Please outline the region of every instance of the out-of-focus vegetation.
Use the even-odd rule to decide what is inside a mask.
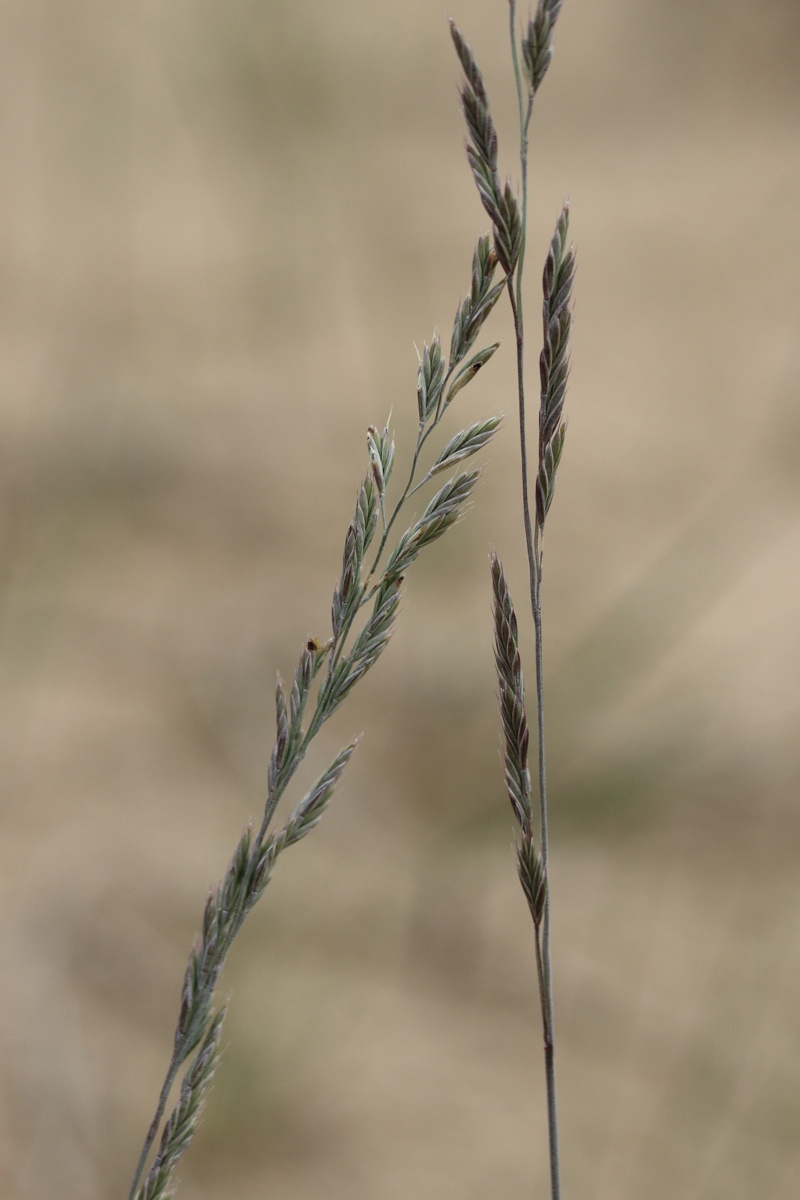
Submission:
[[[324,635],[369,422],[416,426],[416,344],[450,323],[484,219],[463,159],[454,64],[444,15],[427,5],[121,2],[10,0],[0,17],[0,247],[4,282],[0,340],[0,746],[3,786],[2,1169],[8,1194],[33,1199],[123,1195],[168,1055],[181,974],[209,882],[220,877],[243,824],[260,811],[271,737],[274,671],[290,672],[306,633]],[[800,898],[798,545],[800,166],[796,145],[798,14],[794,3],[741,4],[568,0],[558,23],[557,58],[533,117],[530,256],[542,257],[567,186],[579,255],[570,437],[546,548],[552,855],[565,1193],[602,1200],[795,1200],[798,1171]],[[320,763],[362,728],[365,735],[325,824],[287,860],[230,963],[234,1001],[207,1124],[185,1162],[185,1195],[458,1199],[545,1194],[546,1164],[534,974],[501,777],[492,661],[488,548],[497,545],[513,583],[525,578],[512,421],[467,519],[412,582],[395,642],[320,750]],[[515,116],[505,38],[506,5],[466,0],[454,14],[480,49],[497,123]],[[514,403],[510,330],[497,314],[489,331],[506,344],[460,404],[473,420]]]

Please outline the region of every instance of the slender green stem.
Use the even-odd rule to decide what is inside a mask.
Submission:
[[[528,128],[533,108],[533,97],[523,85],[518,53],[515,21],[516,13],[515,0],[509,0],[509,27],[512,57],[519,109],[520,137],[519,155],[522,180],[521,226],[520,250],[516,268],[516,288],[511,276],[507,282],[514,323],[517,367],[522,485],[523,515],[529,572],[530,602],[534,615],[538,601],[538,566],[534,543],[534,536],[529,492],[525,394],[523,297],[522,288],[527,222],[527,180]]]
[[[543,699],[542,625],[540,595],[542,558],[539,552],[537,576],[537,606],[534,612],[536,671],[538,744],[538,775],[540,806],[540,850],[545,877],[547,881],[542,924],[541,975],[545,1068],[547,1093],[552,1200],[560,1200],[560,1174],[555,1071],[555,1046],[551,957],[550,881],[548,869],[548,822]]]
[[[548,835],[542,656],[541,579],[542,557],[538,541],[538,528],[534,531],[529,495],[528,466],[524,380],[524,329],[512,283],[509,278],[508,286],[515,326],[517,357],[523,512],[530,584],[530,600],[535,632],[538,750],[538,781],[540,816],[540,849],[547,880],[542,928],[541,947],[537,930],[537,960],[540,964],[539,979],[542,1006],[551,1178],[551,1200],[560,1200],[560,1171],[557,1124],[551,956],[550,945],[550,882],[548,872]]]
[[[523,518],[529,573],[529,589],[531,609],[535,617],[539,594],[538,565],[534,539],[533,523],[531,513],[528,462],[524,373],[524,330],[521,311],[518,305],[512,280],[510,276],[507,282],[515,329],[520,447],[521,461],[522,499]]]
[[[135,1171],[127,1200],[133,1200],[155,1138],[160,1128],[168,1098],[181,1064],[179,1052],[177,1048],[173,1053],[161,1091],[154,1116],[149,1127]]]
[[[541,932],[536,928],[536,954],[542,1016],[548,1117],[551,1200],[560,1200],[560,1167],[558,1137],[550,932],[550,884],[548,872],[548,829],[543,690],[541,590],[542,560],[538,521],[534,524],[531,513],[526,425],[524,354],[524,327],[522,297],[523,270],[527,228],[527,204],[528,132],[533,106],[533,88],[523,86],[517,45],[515,0],[509,0],[510,36],[513,65],[519,105],[521,189],[521,245],[516,267],[516,287],[509,276],[508,288],[514,322],[517,364],[523,515],[529,571],[530,600],[535,632],[538,749],[538,783],[540,814],[540,853],[547,883]]]
[[[522,220],[521,239],[516,271],[516,304],[521,326],[522,320],[522,284],[526,239],[528,187],[528,131],[533,110],[534,96],[530,88],[524,87],[520,68],[515,25],[516,7],[515,0],[510,0],[509,7],[511,51],[519,108],[521,185],[521,210]]]

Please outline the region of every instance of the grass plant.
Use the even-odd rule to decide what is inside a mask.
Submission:
[[[559,1200],[561,1192],[556,1090],[551,934],[547,785],[544,727],[542,602],[543,538],[546,518],[553,498],[557,470],[565,442],[566,422],[563,411],[568,379],[575,255],[568,242],[569,210],[565,203],[558,218],[543,270],[543,345],[539,360],[538,456],[532,505],[527,430],[523,272],[527,235],[528,187],[528,134],[536,96],[553,56],[553,32],[563,0],[540,0],[522,35],[517,29],[515,0],[509,0],[509,33],[519,115],[520,196],[508,179],[502,184],[498,172],[498,140],[483,76],[472,52],[457,26],[451,20],[451,34],[464,74],[460,98],[467,127],[467,156],[482,204],[491,220],[496,253],[504,270],[515,335],[522,492],[522,511],[529,576],[529,600],[535,635],[538,825],[537,848],[528,760],[529,730],[516,615],[500,559],[492,553],[491,568],[494,603],[495,653],[504,739],[506,788],[521,835],[516,849],[518,874],[533,921],[543,1036],[548,1118],[551,1198]]]
[[[276,735],[268,769],[267,796],[260,826],[244,830],[221,883],[207,895],[200,934],[190,954],[183,981],[172,1052],[153,1118],[145,1137],[129,1192],[129,1200],[158,1200],[171,1194],[176,1168],[196,1129],[208,1085],[217,1063],[224,1008],[216,1003],[217,987],[228,953],[243,923],[265,891],[280,854],[309,834],[322,817],[357,742],[346,744],[280,826],[274,828],[279,805],[319,731],[387,648],[399,610],[405,576],[422,551],[441,537],[464,514],[481,470],[452,470],[487,446],[502,420],[497,415],[462,428],[430,455],[428,444],[461,391],[496,352],[497,342],[474,351],[481,328],[503,291],[506,278],[496,279],[498,260],[488,235],[482,236],[474,251],[469,292],[457,309],[448,353],[436,333],[419,356],[416,390],[418,430],[407,479],[394,499],[391,485],[396,446],[389,426],[367,430],[367,469],[358,490],[354,514],[345,535],[340,576],[333,591],[330,635],[324,640],[309,638],[302,650],[290,688],[279,677],[275,693]],[[447,472],[449,477],[398,537],[395,530],[410,501],[424,485]],[[169,1098],[182,1073],[179,1096],[165,1121]]]
[[[526,427],[523,280],[527,227],[527,144],[533,103],[551,60],[553,31],[561,0],[541,0],[520,39],[513,0],[509,4],[512,57],[519,104],[521,193],[499,179],[497,136],[482,75],[470,48],[453,22],[450,31],[464,74],[461,98],[468,131],[467,154],[481,200],[492,223],[492,234],[480,237],[473,255],[469,292],[457,308],[447,354],[437,333],[420,353],[416,389],[418,431],[407,479],[397,492],[392,486],[396,442],[389,426],[367,430],[367,465],[344,541],[341,572],[332,595],[330,636],[306,640],[289,687],[279,677],[275,693],[276,733],[268,770],[267,794],[260,825],[244,830],[220,884],[210,891],[184,975],[170,1061],[132,1179],[127,1200],[159,1200],[172,1194],[176,1169],[195,1132],[218,1057],[225,1010],[216,1000],[220,975],[237,934],[266,889],[281,853],[309,834],[322,817],[357,743],[346,744],[281,824],[277,812],[317,734],[386,649],[398,614],[405,576],[423,549],[437,541],[463,514],[479,478],[480,469],[452,470],[487,446],[502,420],[496,415],[461,428],[433,454],[428,445],[459,393],[496,352],[497,343],[474,349],[483,324],[505,291],[510,299],[516,346],[524,527],[529,568],[530,602],[536,637],[536,689],[538,764],[538,844],[528,760],[529,731],[515,611],[500,560],[491,555],[496,658],[505,744],[505,781],[520,834],[517,850],[518,875],[533,918],[544,1039],[550,1142],[552,1200],[560,1196],[556,1111],[542,668],[541,590],[544,528],[565,436],[564,401],[568,373],[574,255],[568,244],[568,209],[560,213],[544,268],[544,347],[541,354],[538,459],[531,503]],[[446,472],[449,478],[398,536],[410,501],[422,487]],[[174,1089],[179,1095],[166,1115]]]

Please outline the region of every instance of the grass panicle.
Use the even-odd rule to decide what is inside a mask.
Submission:
[[[565,204],[550,243],[543,274],[543,345],[540,357],[539,432],[534,504],[530,504],[525,397],[525,335],[522,280],[527,236],[527,176],[528,130],[535,98],[552,60],[554,31],[562,0],[540,0],[522,33],[517,29],[515,0],[509,0],[511,52],[519,109],[520,191],[499,174],[499,141],[483,75],[465,38],[451,20],[451,35],[463,72],[460,100],[466,126],[466,154],[478,194],[493,228],[476,242],[469,289],[457,308],[446,358],[438,332],[422,345],[416,378],[417,434],[405,482],[398,487],[394,478],[395,442],[389,423],[367,429],[367,465],[344,538],[340,570],[332,593],[329,637],[306,639],[289,686],[278,675],[275,692],[275,736],[267,773],[267,793],[260,825],[244,829],[221,882],[207,896],[200,929],[184,971],[171,1059],[131,1183],[128,1200],[158,1200],[173,1195],[176,1167],[195,1133],[217,1060],[225,1009],[217,1002],[217,988],[229,951],[248,914],[263,895],[281,853],[307,836],[323,817],[358,742],[352,740],[340,750],[281,823],[277,811],[318,733],[387,648],[399,613],[406,574],[423,550],[438,540],[466,512],[480,476],[480,468],[454,470],[487,446],[502,422],[496,415],[459,428],[436,453],[427,444],[458,396],[497,351],[497,342],[475,349],[481,329],[505,290],[509,297],[515,332],[524,525],[536,646],[537,804],[534,800],[529,757],[530,735],[516,614],[500,559],[491,554],[495,653],[504,744],[504,782],[519,832],[516,848],[517,872],[533,920],[545,1056],[552,1200],[560,1198],[554,1047],[541,623],[542,540],[565,438],[564,406],[569,373],[575,255],[568,241],[569,211]],[[454,471],[404,529],[400,519],[412,497],[435,477]],[[179,1092],[168,1116],[170,1095]]]
[[[569,208],[564,204],[547,253],[543,275],[543,345],[540,357],[540,396],[538,442],[533,505],[531,499],[527,429],[523,271],[528,230],[528,132],[536,96],[552,60],[554,30],[563,0],[540,0],[522,35],[517,29],[515,0],[509,0],[510,44],[519,111],[518,155],[520,170],[520,197],[516,196],[509,182],[501,187],[498,169],[498,134],[491,112],[485,83],[472,52],[457,26],[451,20],[451,33],[463,72],[461,103],[467,129],[466,153],[480,199],[492,221],[495,251],[505,273],[515,333],[522,489],[522,512],[528,565],[530,602],[536,642],[537,779],[539,828],[537,845],[533,827],[530,777],[527,763],[529,735],[515,614],[502,566],[494,554],[491,563],[494,604],[495,654],[505,746],[504,760],[506,788],[521,834],[517,847],[518,876],[533,920],[544,1049],[552,1200],[560,1200],[560,1166],[557,1117],[551,952],[547,785],[545,757],[541,588],[545,521],[553,499],[557,471],[564,447],[566,428],[564,407],[569,371],[575,255],[568,241]]]
[[[129,1193],[129,1200],[160,1200],[170,1194],[176,1164],[193,1136],[216,1059],[223,1009],[216,1006],[216,988],[229,951],[247,915],[265,891],[280,853],[306,836],[322,818],[357,743],[346,744],[277,831],[271,829],[280,802],[316,735],[387,648],[399,611],[405,574],[422,551],[439,539],[463,515],[480,476],[479,468],[455,473],[437,491],[420,514],[391,545],[392,532],[409,499],[429,480],[483,450],[501,424],[498,416],[466,426],[449,439],[425,473],[421,464],[426,445],[458,393],[494,354],[497,343],[469,355],[482,326],[503,289],[491,282],[498,262],[486,234],[478,242],[473,256],[470,291],[457,310],[448,362],[444,359],[438,334],[423,348],[417,378],[418,432],[408,477],[388,516],[387,503],[395,458],[395,440],[389,427],[370,426],[367,433],[368,469],[359,487],[354,514],[345,534],[340,574],[331,601],[331,636],[324,641],[310,637],[301,652],[289,691],[278,676],[275,694],[276,733],[268,769],[266,802],[260,828],[244,830],[221,883],[207,896],[200,936],[191,951],[184,976],[172,1054],[154,1116],[145,1139]],[[181,1073],[185,1072],[173,1114],[164,1121],[168,1098]],[[160,1129],[160,1145],[144,1175]]]

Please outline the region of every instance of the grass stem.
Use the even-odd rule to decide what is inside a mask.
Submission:
[[[529,573],[530,602],[535,634],[535,646],[538,748],[538,786],[540,821],[540,854],[546,883],[542,929],[536,928],[536,945],[542,1015],[548,1122],[551,1189],[551,1200],[560,1200],[560,1167],[556,1091],[551,942],[549,851],[544,717],[543,650],[541,595],[542,558],[538,520],[534,532],[529,493],[525,390],[525,334],[523,312],[523,284],[528,212],[528,159],[529,129],[535,94],[534,87],[523,87],[517,42],[515,0],[509,0],[509,24],[511,51],[519,109],[519,153],[521,180],[521,228],[520,247],[515,274],[516,288],[509,277],[508,286],[515,331],[522,487],[522,505]]]
[[[515,334],[523,522],[528,566],[530,606],[535,634],[539,832],[538,850],[533,832],[530,775],[527,764],[529,736],[515,614],[500,561],[492,555],[495,620],[495,652],[506,746],[505,765],[506,787],[523,837],[517,847],[518,874],[534,921],[538,983],[542,1020],[548,1120],[551,1200],[560,1200],[560,1169],[556,1093],[551,934],[547,781],[545,751],[542,610],[542,548],[545,519],[551,502],[566,429],[563,408],[568,374],[574,253],[567,245],[568,209],[565,204],[552,239],[543,277],[543,348],[540,358],[540,394],[535,504],[531,492],[525,385],[525,326],[523,314],[524,265],[528,231],[528,160],[529,128],[536,94],[551,61],[553,31],[563,0],[539,0],[522,36],[518,40],[515,0],[509,0],[510,47],[519,113],[518,152],[522,191],[518,201],[509,181],[501,185],[498,169],[498,140],[483,77],[470,48],[452,21],[451,33],[465,76],[460,96],[468,133],[467,156],[482,204],[492,220],[496,254],[504,269]]]

